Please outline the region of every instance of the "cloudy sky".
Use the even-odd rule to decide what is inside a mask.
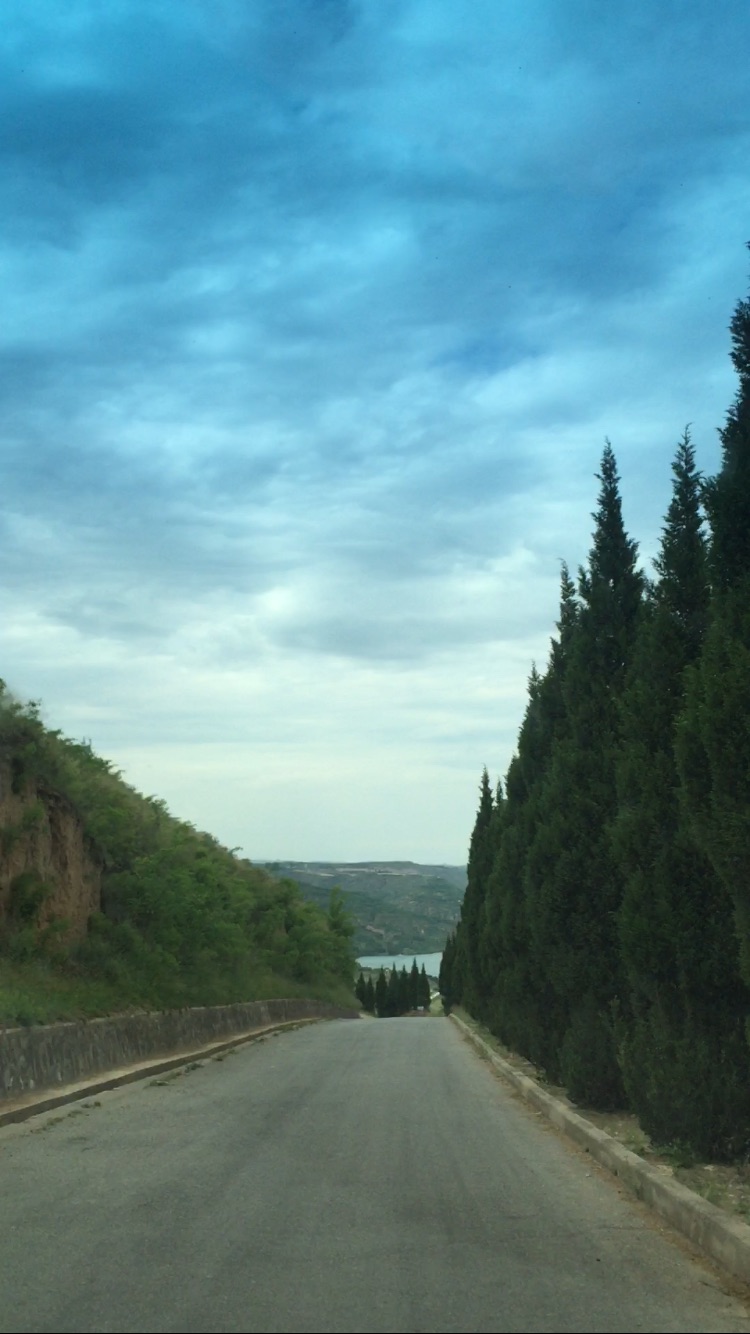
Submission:
[[[561,556],[574,568],[588,556],[601,450],[610,437],[621,473],[625,521],[648,568],[669,498],[671,457],[688,421],[704,472],[719,466],[717,431],[735,391],[727,328],[735,303],[746,295],[750,230],[750,8],[745,0],[523,0],[4,0],[0,45],[0,200],[3,590],[5,632],[0,672],[17,695],[41,699],[48,724],[90,742],[139,789],[165,798],[173,812],[254,858],[465,860],[483,764],[501,777],[514,751],[532,659],[543,665],[557,612]]]

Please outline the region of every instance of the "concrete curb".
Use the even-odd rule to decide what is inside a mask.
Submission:
[[[493,1066],[529,1103],[622,1182],[626,1189],[648,1206],[723,1269],[743,1282],[750,1283],[750,1227],[675,1181],[664,1177],[654,1168],[559,1099],[552,1096],[532,1079],[517,1070],[501,1057],[476,1033],[456,1015],[450,1015],[451,1020]]]
[[[64,1105],[147,1078],[157,1076],[193,1062],[208,1059],[228,1050],[285,1030],[325,1021],[321,1016],[284,1021],[251,1030],[221,1041],[165,1058],[145,1061],[93,1079],[69,1085],[59,1092],[41,1091],[36,1095],[30,1093],[8,1104],[0,1104],[0,1126],[21,1122]]]

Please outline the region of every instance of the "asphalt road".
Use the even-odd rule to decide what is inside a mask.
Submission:
[[[0,1331],[72,1331],[296,1332],[562,1331],[737,1331],[750,1329],[745,1308],[720,1279],[508,1090],[446,1020],[433,1019],[326,1022],[269,1038],[180,1074],[130,1085],[0,1131]]]

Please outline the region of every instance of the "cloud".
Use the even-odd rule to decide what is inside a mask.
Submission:
[[[649,561],[668,501],[671,454],[688,420],[706,472],[718,466],[717,428],[734,393],[726,326],[745,283],[748,143],[745,64],[750,12],[731,2],[719,23],[696,1],[615,9],[585,0],[533,0],[522,8],[477,0],[469,14],[433,0],[241,0],[95,3],[8,0],[0,46],[0,262],[5,304],[0,338],[4,559],[9,622],[7,674],[20,692],[41,693],[66,724],[124,748],[147,772],[149,747],[125,744],[133,720],[167,748],[181,735],[228,746],[235,717],[261,742],[267,769],[299,739],[319,765],[310,719],[325,719],[331,773],[352,735],[371,753],[380,793],[387,769],[369,720],[388,732],[397,765],[409,765],[395,738],[426,717],[413,735],[415,773],[449,755],[457,773],[481,768],[492,735],[506,762],[520,721],[530,657],[544,659],[556,612],[559,557],[574,567],[587,557],[601,448],[609,435],[621,466],[625,519]],[[475,680],[476,663],[491,663],[499,695]],[[362,672],[376,683],[361,710]]]

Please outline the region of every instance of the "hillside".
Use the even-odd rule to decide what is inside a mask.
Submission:
[[[442,950],[447,936],[456,923],[466,884],[466,871],[463,867],[421,864],[405,861],[348,863],[342,862],[289,862],[267,863],[267,869],[277,876],[293,881],[307,899],[324,907],[334,886],[341,888],[344,903],[354,922],[355,930],[353,944],[356,954],[424,953]]]
[[[350,924],[337,896],[327,896],[322,910],[303,896],[296,886],[242,860],[211,836],[172,816],[161,799],[137,793],[111,764],[94,753],[88,743],[71,740],[43,725],[37,703],[19,703],[0,682],[0,1024],[72,1018],[135,1008],[167,1009],[296,996],[351,1002],[354,964]]]

